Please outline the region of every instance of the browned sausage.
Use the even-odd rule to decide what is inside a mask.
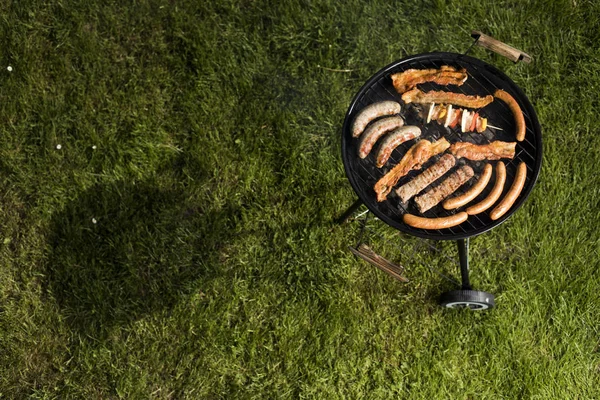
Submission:
[[[352,128],[352,133],[353,137],[359,137],[361,134],[369,123],[376,118],[383,116],[397,114],[402,110],[400,104],[394,101],[384,101],[372,104],[362,109],[355,118]]]
[[[498,199],[501,195],[503,190],[506,178],[506,170],[505,166],[503,162],[499,162],[496,166],[496,177],[495,184],[491,191],[485,199],[478,203],[468,208],[467,208],[466,212],[470,215],[478,214],[486,210],[492,206]]]
[[[492,174],[492,166],[487,163],[480,178],[477,183],[472,186],[468,191],[463,194],[447,200],[443,204],[443,208],[447,210],[451,210],[462,206],[470,202],[482,192],[489,182]]]
[[[524,186],[526,178],[526,174],[527,168],[525,163],[521,162],[518,167],[516,176],[511,187],[505,196],[499,204],[494,208],[490,214],[491,220],[496,220],[506,213],[512,206],[522,190]]]
[[[389,133],[384,139],[378,152],[376,166],[380,168],[385,165],[395,148],[405,142],[413,139],[421,135],[421,129],[416,126],[404,126]]]
[[[410,214],[406,214],[403,216],[403,220],[406,224],[411,226],[415,228],[426,229],[441,229],[453,227],[458,225],[462,223],[467,220],[468,216],[467,212],[461,212],[448,217],[432,218],[426,218],[417,216]]]
[[[522,111],[517,102],[510,94],[500,89],[495,92],[494,96],[507,104],[511,110],[514,116],[516,124],[517,131],[516,136],[517,141],[523,141],[525,137],[526,130],[526,126],[524,118]]]
[[[379,120],[370,125],[364,132],[362,135],[359,150],[359,157],[362,159],[366,158],[377,141],[381,137],[390,131],[403,126],[404,120],[398,116],[391,116]]]

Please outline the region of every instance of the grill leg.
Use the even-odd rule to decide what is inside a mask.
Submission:
[[[363,203],[360,199],[357,199],[347,210],[344,214],[342,214],[337,220],[336,218],[336,223],[341,224],[345,223],[352,215]]]
[[[469,238],[465,239],[461,239],[457,241],[458,250],[459,254],[460,265],[462,285],[462,290],[472,290],[470,283],[469,278],[469,268],[468,266],[469,262],[468,258]]]

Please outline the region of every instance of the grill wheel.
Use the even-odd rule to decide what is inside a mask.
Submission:
[[[495,298],[493,294],[482,291],[470,290],[454,290],[456,291],[447,292],[441,295],[439,302],[442,307],[451,308],[467,308],[473,310],[485,310],[494,307],[495,303],[494,300]]]

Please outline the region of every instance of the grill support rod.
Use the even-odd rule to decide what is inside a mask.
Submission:
[[[469,268],[468,264],[469,264],[468,256],[469,242],[469,238],[465,239],[461,239],[457,240],[458,251],[459,255],[460,266],[462,285],[462,290],[472,290],[470,283],[469,278]]]
[[[339,224],[343,224],[348,221],[354,212],[363,204],[362,200],[358,199],[340,216],[340,217],[336,219],[336,223]]]

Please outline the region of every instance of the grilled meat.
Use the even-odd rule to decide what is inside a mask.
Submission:
[[[516,142],[512,142],[494,141],[489,144],[479,145],[467,142],[456,142],[450,146],[450,152],[458,158],[465,158],[476,161],[485,160],[497,160],[503,158],[513,159],[515,155]]]
[[[397,165],[377,182],[374,187],[377,197],[378,202],[384,201],[398,181],[402,177],[412,170],[421,168],[421,165],[433,156],[445,151],[450,145],[446,138],[442,138],[433,143],[427,140],[421,140],[412,146]]]
[[[409,69],[400,73],[393,74],[391,77],[393,82],[394,88],[401,94],[413,88],[418,84],[429,82],[433,82],[440,85],[447,85],[451,84],[460,86],[467,80],[467,74],[465,69],[456,70],[456,68],[449,66],[443,66],[439,69],[425,69],[421,70],[417,69]]]
[[[415,198],[415,202],[418,207],[420,212],[423,213],[427,211],[436,205],[444,199],[453,193],[461,186],[474,176],[474,171],[470,166],[464,165],[453,173],[441,183],[422,195]]]
[[[403,202],[406,202],[416,195],[451,169],[455,164],[455,158],[450,154],[444,154],[437,162],[422,173],[396,190],[396,192]]]
[[[402,95],[402,100],[406,103],[438,103],[451,104],[469,108],[482,108],[493,102],[494,97],[490,95],[483,97],[443,91],[432,91],[425,93],[418,89],[412,89]]]

